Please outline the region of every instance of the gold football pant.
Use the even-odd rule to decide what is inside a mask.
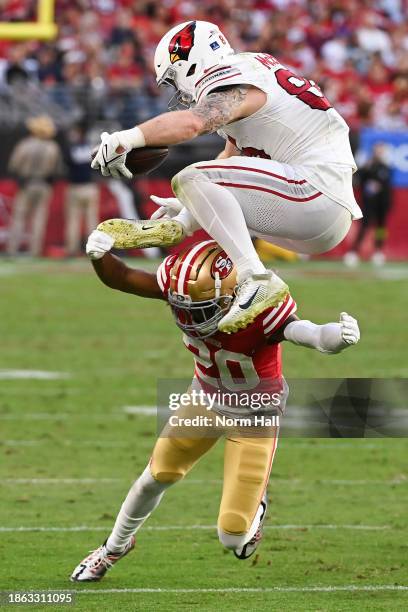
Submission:
[[[225,438],[223,488],[218,520],[218,533],[223,544],[229,547],[235,547],[241,543],[232,539],[233,544],[228,545],[228,534],[235,536],[244,536],[250,530],[266,488],[277,444],[278,428],[270,428],[267,433],[267,437],[249,437],[241,435],[239,431],[228,431]],[[210,432],[207,427],[194,428],[194,437],[180,436],[180,428],[166,425],[155,445],[150,464],[150,468],[153,478],[162,483],[174,483],[182,479],[202,456],[213,447],[223,432]],[[197,414],[197,407],[178,411],[179,415],[185,414],[191,417],[191,413]],[[203,409],[202,414],[210,414]]]

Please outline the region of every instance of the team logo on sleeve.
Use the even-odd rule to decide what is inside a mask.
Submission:
[[[170,60],[172,64],[180,60],[187,60],[190,52],[194,44],[194,34],[196,27],[196,22],[194,21],[189,23],[181,30],[174,35],[169,44],[169,48]]]
[[[233,263],[223,250],[218,256],[212,263],[211,272],[212,277],[215,278],[215,273],[218,272],[219,274],[219,278],[222,279],[226,278],[231,272],[233,268]]]

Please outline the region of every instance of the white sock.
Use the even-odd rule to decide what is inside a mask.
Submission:
[[[135,482],[129,491],[116,519],[114,527],[106,543],[106,548],[111,552],[121,552],[133,534],[142,526],[145,521],[160,502],[165,490],[174,483],[162,483],[154,479],[150,472],[150,468],[148,465],[142,474]]]
[[[252,274],[260,274],[266,271],[256,252],[251,240],[244,216],[238,201],[226,188],[213,183],[202,173],[197,169],[190,167],[181,172],[174,181],[174,185],[177,196],[198,222],[221,246],[231,258],[237,268],[238,276],[240,282]]]

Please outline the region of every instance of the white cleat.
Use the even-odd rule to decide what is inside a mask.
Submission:
[[[258,315],[268,308],[276,306],[285,299],[289,292],[288,286],[275,274],[270,271],[260,274],[255,274],[251,276],[238,286],[235,298],[229,310],[226,314],[220,321],[218,325],[219,331],[227,333],[233,333],[250,325]]]
[[[98,224],[97,229],[106,233],[115,239],[114,248],[138,248],[161,247],[167,247],[179,244],[184,239],[185,235],[183,226],[177,221],[165,219],[141,221],[122,219],[110,219]]]
[[[74,582],[83,582],[98,581],[102,579],[105,574],[114,564],[125,556],[134,548],[135,542],[134,536],[133,535],[122,552],[118,553],[112,553],[107,550],[105,543],[90,554],[76,567],[69,579]]]
[[[247,559],[254,554],[260,543],[262,539],[263,535],[263,528],[266,516],[267,506],[267,499],[266,494],[262,500],[259,507],[258,511],[259,515],[259,523],[256,531],[253,537],[241,548],[235,549],[234,552],[235,557],[241,560]]]

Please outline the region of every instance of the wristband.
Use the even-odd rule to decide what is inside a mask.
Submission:
[[[119,141],[122,146],[127,150],[132,150],[130,149],[145,147],[146,143],[144,135],[141,129],[136,126],[136,127],[118,132]]]

